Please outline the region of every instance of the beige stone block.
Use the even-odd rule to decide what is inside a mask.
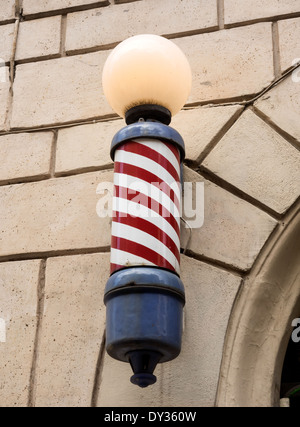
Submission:
[[[70,52],[98,46],[107,45],[121,41],[131,36],[144,33],[164,35],[192,31],[212,27],[218,27],[217,7],[217,3],[204,0],[189,0],[187,3],[180,0],[166,0],[162,1],[154,0],[147,0],[117,5],[113,5],[103,8],[74,13],[68,16],[68,20],[66,42],[66,51]],[[110,31],[113,26],[114,31]]]
[[[45,301],[39,351],[39,361],[36,376],[36,406],[44,407],[83,407],[90,406],[101,343],[104,331],[105,317],[105,309],[103,301],[104,288],[109,275],[109,254],[92,254],[75,256],[61,257],[48,259],[46,270]]]
[[[196,162],[199,156],[203,155],[210,143],[212,143],[219,134],[231,121],[235,119],[242,109],[240,106],[230,106],[228,107],[202,107],[195,109],[182,111],[173,118],[171,125],[173,127],[181,134],[185,142],[186,152],[186,159]]]
[[[186,290],[185,324],[182,343],[182,351],[178,358],[171,362],[158,365],[155,373],[157,377],[157,383],[145,390],[139,389],[130,383],[131,369],[129,364],[118,362],[106,355],[103,369],[101,387],[99,395],[98,406],[105,407],[125,406],[168,407],[197,407],[214,406],[225,334],[231,309],[241,281],[240,277],[181,255],[182,279]]]
[[[14,24],[10,24],[6,25],[0,26],[0,38],[1,42],[0,47],[0,67],[4,62],[8,62],[11,60],[12,54],[13,43],[14,35]]]
[[[203,165],[215,174],[275,211],[279,213],[284,213],[300,195],[300,153],[283,138],[252,112],[248,109],[229,131],[204,161]]]
[[[2,334],[2,339],[0,343],[0,356],[1,360],[0,373],[1,403],[1,407],[27,407],[31,372],[33,358],[37,319],[37,293],[40,265],[39,259],[33,261],[27,261],[3,263],[0,264],[0,291],[1,295],[0,312],[1,326]]]
[[[284,1],[276,0],[264,0],[263,2],[260,0],[253,0],[250,2],[243,1],[242,6],[240,0],[224,0],[225,24],[231,24],[239,22],[250,21],[258,19],[275,17],[299,12],[299,0],[288,0]]]
[[[110,217],[102,218],[98,217],[96,210],[97,205],[102,196],[96,193],[98,186],[101,182],[112,182],[112,172],[98,172],[64,178],[59,178],[33,183],[0,187],[0,231],[2,242],[0,250],[0,256],[25,253],[50,252],[73,249],[106,247],[110,245]]]
[[[299,44],[300,34],[300,18],[295,18],[297,19],[292,19],[280,21],[278,23],[279,32],[280,52],[281,69],[284,71],[295,65],[295,61],[300,62],[300,48]]]
[[[270,119],[277,126],[300,142],[300,122],[299,118],[300,104],[300,71],[298,69],[291,75],[257,101],[254,105]]]
[[[259,92],[270,84],[274,80],[272,37],[271,23],[260,23],[254,25],[187,37],[173,40],[185,53],[191,65],[193,77],[192,91],[187,103],[239,97],[255,94]]]
[[[110,156],[110,150],[112,139],[116,133],[124,127],[125,123],[119,119],[115,121],[107,122],[72,127],[60,130],[58,136],[56,160],[56,174],[62,174],[86,168],[95,168],[112,166],[113,163]]]
[[[5,125],[8,107],[9,93],[10,88],[9,75],[9,68],[7,67],[1,67],[0,65],[0,130],[5,130]]]
[[[0,182],[14,180],[22,178],[31,177],[43,178],[49,176],[50,162],[53,133],[49,132],[44,133],[20,134],[0,136],[0,156],[1,160],[0,167]]]
[[[103,66],[109,52],[99,52],[90,54],[20,65],[17,68],[14,86],[14,94],[12,120],[12,127],[34,127],[95,118],[113,113],[104,97],[101,80]]]
[[[20,23],[16,54],[16,60],[44,57],[50,57],[60,55],[61,36],[60,38],[61,28],[61,16],[55,16],[46,18],[29,21],[24,21]]]
[[[188,168],[184,168],[184,182],[204,182],[204,222],[202,227],[194,228],[191,229],[191,235],[189,228],[182,227],[182,247],[189,249],[195,253],[227,264],[234,267],[244,270],[250,269],[257,256],[268,238],[275,227],[277,223],[272,217],[252,205],[210,182],[201,177],[200,175]],[[203,207],[202,198],[197,203],[196,196],[196,188],[192,195],[194,202],[194,208],[199,216],[199,211],[202,212]],[[183,213],[188,223],[192,223],[191,219],[186,217],[186,207],[184,206]]]
[[[0,17],[0,21],[6,21],[13,20],[15,16],[15,0],[1,0]]]
[[[65,0],[23,0],[23,14],[26,15],[36,14],[40,13],[58,11],[66,9],[75,7],[79,7],[91,5],[96,3],[98,7],[102,4],[105,5],[108,3],[107,0]]]

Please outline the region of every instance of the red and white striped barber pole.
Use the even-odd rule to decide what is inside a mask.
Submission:
[[[167,269],[180,275],[180,214],[181,192],[180,167],[181,162],[179,149],[173,143],[157,139],[145,138],[136,138],[125,142],[117,147],[114,152],[114,160],[115,164],[111,253],[111,274],[126,267],[146,266]]]
[[[108,101],[115,112],[124,118],[127,126],[117,132],[112,141],[111,157],[115,164],[111,250],[111,274],[106,284],[104,295],[104,302],[106,306],[106,351],[114,359],[130,363],[134,374],[131,378],[132,383],[143,388],[156,383],[156,378],[153,373],[157,364],[173,360],[180,354],[185,300],[184,286],[180,278],[180,228],[181,206],[181,164],[185,156],[184,140],[177,131],[169,126],[174,115],[178,113],[188,99],[191,87],[192,73],[186,57],[176,44],[162,37],[147,34],[130,38],[119,44],[108,57],[103,70],[103,90]]]

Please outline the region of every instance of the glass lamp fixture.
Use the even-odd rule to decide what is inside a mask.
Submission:
[[[146,105],[155,105],[166,109],[172,117],[179,112],[184,105],[191,91],[192,76],[190,66],[186,57],[176,44],[165,38],[159,36],[145,34],[132,37],[120,43],[109,56],[105,64],[102,78],[104,93],[113,110],[122,117],[126,119],[126,114],[134,107]]]
[[[119,131],[112,140],[111,156],[115,164],[111,251],[111,274],[106,285],[104,300],[106,307],[106,349],[109,355],[118,360],[130,363],[134,374],[131,378],[132,383],[144,388],[157,382],[153,373],[157,364],[170,361],[179,355],[181,348],[183,309],[185,302],[184,286],[180,278],[180,240],[181,164],[185,155],[184,141],[177,131],[168,126],[173,115],[179,112],[188,98],[191,88],[191,70],[185,55],[173,42],[157,35],[138,35],[130,38],[119,44],[108,57],[103,70],[103,90],[108,101],[117,114],[126,119],[127,126]]]

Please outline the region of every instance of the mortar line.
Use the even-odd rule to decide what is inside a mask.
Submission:
[[[41,132],[52,131],[58,129],[63,129],[75,127],[90,124],[105,123],[111,121],[120,120],[121,118],[115,114],[110,114],[91,119],[82,120],[67,122],[55,125],[56,124],[50,125],[41,125],[38,127],[19,128],[15,128],[5,131],[0,131],[0,136],[12,134],[28,133]]]
[[[97,362],[96,365],[94,380],[92,393],[91,400],[91,407],[96,408],[98,404],[98,400],[100,392],[100,388],[102,379],[102,374],[104,366],[105,349],[106,343],[106,330],[104,329]]]
[[[280,54],[279,33],[278,23],[277,21],[272,23],[272,36],[273,50],[273,54],[274,74],[276,79],[278,79],[282,74],[281,67]]]
[[[218,12],[218,17],[219,29],[222,30],[225,28],[225,15],[224,0],[218,0],[217,6]]]
[[[82,167],[68,171],[56,172],[54,176],[54,178],[62,178],[67,177],[80,175],[88,173],[96,172],[111,171],[114,169],[114,164],[113,162],[105,165],[93,166],[88,166]]]
[[[6,186],[19,185],[33,183],[40,183],[52,179],[56,179],[72,177],[97,172],[108,172],[114,170],[114,164],[112,163],[101,166],[84,167],[76,169],[70,171],[53,173],[53,172],[41,175],[30,176],[8,179],[4,180],[0,180],[0,188]],[[53,170],[51,165],[50,170],[51,171]]]
[[[15,78],[15,61],[17,46],[17,42],[19,33],[19,29],[21,17],[21,13],[20,4],[19,0],[16,0],[15,5],[15,14],[16,18],[14,26],[14,31],[11,56],[9,63],[9,75],[10,83],[6,115],[4,127],[6,130],[10,130],[10,125],[12,113],[13,99],[13,86]]]
[[[8,19],[0,22],[0,27],[5,26],[10,24],[14,24],[16,19],[14,18],[10,19]]]
[[[264,212],[270,216],[277,221],[280,221],[283,215],[275,211],[271,208],[240,189],[212,172],[204,166],[200,165],[197,169],[196,172],[201,176],[220,187],[242,200],[243,200]]]
[[[36,397],[36,375],[38,363],[40,345],[42,333],[42,328],[44,308],[45,294],[46,268],[47,260],[41,260],[37,290],[37,310],[36,314],[37,320],[33,354],[32,361],[30,377],[28,397],[28,407],[35,407]]]
[[[217,145],[220,141],[234,125],[239,119],[242,115],[247,107],[242,107],[237,111],[233,114],[233,115],[225,124],[215,136],[209,143],[198,157],[196,160],[195,164],[200,165],[206,158]]]
[[[202,254],[195,253],[195,252],[189,249],[188,248],[184,255],[189,258],[191,258],[204,263],[213,267],[223,270],[241,278],[241,279],[245,277],[248,273],[249,269],[248,270],[244,270],[240,268],[226,263],[216,259],[210,258]]]
[[[30,183],[39,182],[47,180],[51,178],[49,174],[42,174],[40,175],[36,175],[23,177],[15,178],[10,179],[0,180],[0,188],[6,186],[16,185],[21,184]]]
[[[66,42],[67,24],[67,14],[65,14],[61,16],[61,29],[60,48],[60,53],[61,57],[65,57],[66,55]]]
[[[26,21],[34,20],[49,17],[61,15],[65,15],[70,13],[86,11],[93,9],[102,8],[109,6],[110,4],[109,0],[103,1],[104,0],[100,1],[96,1],[90,4],[84,5],[73,6],[54,10],[51,10],[43,12],[38,12],[30,14],[26,14],[25,17]]]
[[[252,108],[253,113],[269,126],[292,146],[299,151],[300,151],[300,145],[298,140],[275,124],[271,119],[258,108],[254,106]]]
[[[15,77],[15,61],[17,46],[17,42],[19,33],[19,29],[21,17],[21,10],[20,1],[16,0],[15,5],[15,11],[16,17],[14,33],[13,39],[12,52],[10,60],[10,75],[11,85],[13,84]]]
[[[73,249],[59,250],[34,252],[30,252],[22,254],[16,254],[6,255],[0,256],[0,263],[19,261],[23,261],[35,259],[46,259],[55,257],[68,256],[84,255],[93,254],[98,254],[109,253],[111,249],[110,246],[104,246],[102,247],[97,247]]]
[[[25,0],[15,0],[15,4],[16,10],[20,12],[20,14],[22,14],[23,6],[23,1]]]
[[[296,18],[300,17],[300,12],[292,12],[292,13],[276,15],[272,16],[253,19],[237,22],[226,24],[225,25],[225,29],[239,28],[241,27],[253,25],[260,23],[267,23]]]
[[[56,159],[57,146],[58,136],[58,131],[56,130],[57,131],[53,131],[53,139],[51,149],[50,163],[49,170],[49,178],[53,178],[55,177]]]

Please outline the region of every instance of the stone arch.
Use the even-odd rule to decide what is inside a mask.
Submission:
[[[291,322],[294,318],[299,317],[300,309],[300,212],[299,207],[290,217],[288,221],[282,224],[258,259],[250,275],[245,280],[234,305],[228,326],[224,349],[216,402],[217,406],[253,407],[258,406],[270,407],[279,406],[279,395],[282,367],[287,346],[292,330]]]

